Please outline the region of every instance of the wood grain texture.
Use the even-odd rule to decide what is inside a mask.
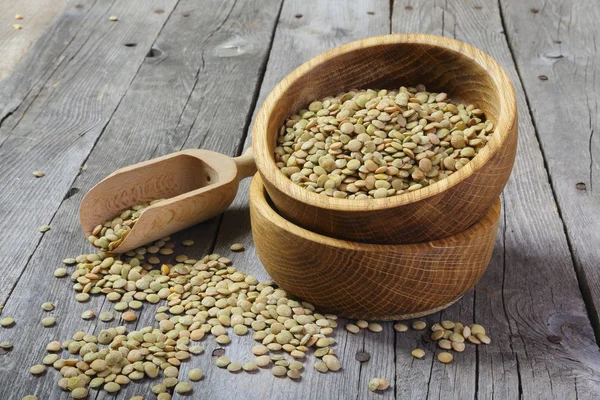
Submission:
[[[65,339],[80,328],[93,332],[118,324],[118,320],[108,323],[82,321],[80,315],[84,310],[111,311],[113,305],[96,296],[86,304],[75,303],[69,280],[58,280],[51,275],[64,257],[91,251],[91,247],[84,241],[78,219],[78,209],[85,192],[114,169],[178,150],[185,146],[196,147],[209,135],[213,150],[235,155],[251,110],[261,71],[265,65],[280,1],[240,1],[212,2],[208,5],[191,0],[178,2],[175,9],[145,3],[137,10],[161,11],[165,26],[151,34],[140,30],[118,44],[125,48],[122,43],[137,43],[136,48],[145,56],[153,46],[155,57],[142,57],[136,75],[106,127],[82,169],[71,176],[76,180],[61,193],[62,202],[51,223],[52,229],[40,242],[25,271],[9,270],[1,266],[4,286],[12,276],[22,275],[3,311],[2,316],[13,315],[18,322],[14,328],[0,331],[0,340],[9,339],[15,343],[16,350],[0,357],[1,382],[11,381],[6,390],[17,398],[33,392],[41,398],[70,398],[56,386],[57,375],[53,370],[36,379],[27,372],[29,366],[39,362],[45,353],[43,347],[47,339]],[[219,220],[214,219],[179,234],[176,239],[195,239],[196,245],[185,250],[187,255],[202,256],[212,249]],[[217,51],[234,36],[252,44],[251,49],[235,57],[220,57]],[[54,301],[57,305],[54,314],[59,322],[56,328],[45,330],[38,325],[41,314],[40,306],[42,301]],[[147,395],[155,381],[145,380],[137,384],[128,385],[118,397],[126,398],[141,394]],[[145,306],[133,327],[154,324],[154,307]],[[8,257],[25,257],[25,247],[3,252]],[[17,244],[31,235],[31,231],[23,231],[12,237]],[[207,131],[200,130],[192,135],[190,131],[196,118]],[[242,110],[225,117],[233,101]],[[6,209],[11,218],[20,218],[14,207]],[[213,365],[212,358],[200,356],[195,359]],[[41,206],[32,217],[51,211]],[[70,149],[64,157],[79,157],[76,151]],[[91,397],[115,398],[92,391]],[[32,323],[25,323],[27,315],[34,315]],[[121,20],[124,13],[112,10]],[[28,347],[27,342],[40,344]],[[15,269],[15,263],[5,264]],[[35,191],[38,197],[45,192]],[[86,108],[91,113],[95,108]],[[7,298],[9,293],[1,291]]]
[[[557,1],[533,2],[529,5],[502,1],[501,5],[508,37],[529,104],[546,164],[548,168],[553,189],[569,240],[580,281],[595,326],[596,338],[600,338],[600,274],[596,264],[600,257],[600,249],[596,244],[600,242],[600,194],[600,141],[596,133],[600,130],[598,114],[600,82],[595,78],[600,71],[600,56],[595,49],[600,34],[596,23],[600,17],[600,3],[593,1],[561,2]],[[523,35],[532,35],[532,40],[518,40]]]
[[[17,220],[23,234],[15,251],[13,239],[6,236],[0,237],[0,261],[12,265],[0,283],[1,300],[5,300],[43,234],[37,232],[40,225],[49,223],[84,162],[122,98],[146,56],[145,47],[150,47],[168,15],[153,13],[154,8],[162,7],[170,11],[175,5],[174,0],[158,0],[154,2],[145,2],[143,13],[135,2],[117,3],[109,11],[122,17],[119,24],[109,21],[105,15],[106,8],[97,16],[98,22],[95,30],[76,55],[68,61],[66,66],[51,78],[0,147],[0,186],[10,188],[0,193],[0,208],[9,216],[0,221],[0,227],[12,226]],[[140,37],[139,46],[131,48],[123,45],[132,35]],[[33,178],[33,170],[42,170],[47,174],[41,179]],[[20,213],[9,213],[16,208]]]
[[[504,204],[499,238],[488,270],[476,287],[473,309],[474,320],[484,325],[493,335],[492,346],[477,348],[477,398],[591,398],[600,388],[596,381],[598,365],[598,350],[579,290],[561,220],[556,210],[541,152],[527,107],[527,102],[505,37],[497,3],[493,1],[461,1],[453,2],[435,1],[417,2],[405,0],[394,2],[393,32],[434,32],[469,42],[487,52],[501,64],[513,82],[516,91],[519,116],[519,147],[512,176],[503,192]],[[559,335],[562,339],[561,345],[554,345],[547,340],[548,335]],[[471,379],[461,380],[459,375],[456,385],[472,385]],[[560,282],[560,284],[540,284],[540,282]],[[530,36],[524,35],[519,40],[527,41]]]
[[[501,67],[483,52],[464,43],[432,35],[390,35],[371,38],[347,44],[315,57],[292,72],[272,91],[259,112],[254,126],[253,137],[257,165],[272,200],[283,215],[291,221],[307,229],[329,236],[355,241],[385,244],[418,243],[448,237],[463,231],[480,219],[497,199],[510,175],[516,151],[517,137],[516,105],[511,84]],[[486,117],[494,121],[495,131],[490,141],[473,160],[447,178],[419,190],[381,199],[349,200],[320,195],[300,187],[279,171],[273,156],[279,131],[286,118],[316,99],[354,88],[394,88],[419,84],[424,84],[429,90],[446,92],[453,100],[476,105],[485,112]],[[343,69],[343,74],[336,72]]]
[[[75,0],[70,0],[65,6],[62,13],[58,15],[35,43],[31,51],[27,52],[21,59],[11,75],[0,81],[0,144],[4,142],[11,134],[16,125],[21,121],[33,102],[40,96],[51,78],[68,65],[68,61],[75,57],[94,33],[94,28],[110,7],[111,1],[94,1],[84,4],[80,3]]]
[[[9,1],[0,2],[0,54],[2,54],[2,58],[0,62],[0,81],[11,74],[15,66],[35,42],[50,23],[54,17],[61,13],[67,0],[22,0],[17,2]],[[22,26],[22,30],[15,30],[11,25],[18,24]],[[16,14],[24,17],[20,20],[15,19]]]
[[[219,215],[227,208],[236,196],[240,180],[252,176],[256,170],[251,148],[241,157],[231,158],[222,154],[206,150],[187,149],[119,169],[95,185],[85,196],[80,207],[80,220],[85,236],[89,237],[96,226],[101,225],[132,205],[148,202],[157,199],[166,199],[148,207],[118,246],[111,251],[115,253],[124,253]]]
[[[341,319],[335,348],[344,365],[344,373],[318,374],[307,361],[301,382],[277,379],[265,372],[232,375],[214,367],[213,342],[203,341],[207,353],[184,365],[181,377],[192,367],[201,367],[208,377],[194,386],[196,395],[216,399],[231,399],[231,383],[236,385],[235,397],[259,400],[280,395],[286,399],[493,398],[504,399],[597,398],[598,353],[572,270],[573,266],[548,188],[546,175],[525,107],[521,116],[519,156],[512,179],[505,191],[505,210],[490,267],[475,289],[450,308],[427,317],[428,324],[447,318],[480,321],[490,332],[493,342],[489,347],[469,348],[444,367],[434,360],[435,346],[415,331],[395,335],[389,322],[381,334],[362,331],[355,336],[342,329],[346,321]],[[12,340],[15,351],[0,356],[0,384],[12,398],[35,392],[42,399],[70,398],[56,387],[54,370],[36,379],[25,372],[44,355],[40,345],[54,338],[64,339],[79,328],[92,332],[119,324],[81,321],[82,310],[109,311],[113,305],[96,296],[86,304],[75,303],[69,282],[50,276],[63,257],[91,250],[82,238],[76,212],[84,192],[114,169],[188,147],[201,147],[234,155],[238,154],[269,51],[271,34],[281,2],[249,1],[198,2],[181,0],[170,17],[141,67],[72,186],[47,185],[29,197],[37,199],[59,189],[65,197],[51,223],[53,230],[43,236],[33,256],[31,245],[20,245],[30,239],[31,229],[23,229],[21,223],[55,211],[44,204],[21,211],[3,202],[0,214],[13,222],[0,232],[4,257],[0,266],[3,280],[23,276],[9,297],[0,282],[2,298],[10,297],[2,315],[16,317],[17,326],[0,330],[0,340]],[[275,84],[303,61],[329,48],[363,37],[389,33],[388,1],[285,1],[258,102],[262,103]],[[46,84],[56,84],[54,78],[82,56],[80,49],[101,38],[96,31],[102,15],[111,15],[111,1],[81,2],[86,8],[67,8],[18,65],[14,74],[0,82],[0,143],[9,137],[13,128],[43,101],[53,101]],[[513,80],[516,76],[503,34],[497,3],[481,0],[450,2],[440,1],[394,2],[394,31],[444,34],[466,40],[490,53],[502,63]],[[240,193],[219,229],[215,219],[176,235],[178,239],[196,239],[196,246],[185,253],[197,257],[211,250],[218,227],[216,250],[233,259],[236,267],[263,280],[268,278],[256,255],[250,235],[246,179],[240,186]],[[55,301],[58,326],[44,330],[38,323],[44,315],[39,306],[44,301]],[[250,338],[244,338],[227,347],[227,355],[241,361],[249,359]],[[128,385],[117,398],[148,394],[154,380]],[[386,377],[393,384],[386,392],[369,393],[365,383],[374,376]],[[144,306],[134,327],[154,324],[154,307]],[[426,360],[413,360],[409,351],[418,346],[426,349]],[[29,182],[15,179],[2,185],[4,193]],[[248,250],[234,254],[227,249],[232,242],[243,242]],[[371,361],[361,364],[354,359],[358,351],[370,353]],[[552,344],[545,337],[551,333],[562,337],[562,344]],[[12,271],[16,264],[30,257],[26,270]],[[64,157],[81,159],[80,148],[65,153]],[[511,38],[511,43],[538,37],[533,34]],[[149,46],[133,34],[127,42]],[[91,398],[115,398],[93,390]],[[537,7],[541,15],[545,7],[527,2],[522,8]],[[583,48],[569,57],[579,62]],[[524,98],[518,83],[518,103],[523,104]],[[229,112],[233,103],[245,112]],[[567,3],[561,13],[576,7]],[[561,29],[569,22],[563,17]],[[86,106],[87,113],[97,109]]]
[[[367,387],[368,381],[375,376],[386,377],[391,383],[396,372],[394,361],[394,332],[390,323],[385,323],[383,333],[363,332],[355,336],[342,328],[347,321],[342,319],[334,336],[337,342],[334,347],[343,365],[343,372],[322,374],[313,369],[314,357],[307,358],[301,382],[292,382],[272,377],[268,371],[261,371],[258,376],[239,374],[235,377],[217,370],[203,388],[203,395],[212,399],[229,399],[230,392],[221,389],[231,384],[234,377],[238,394],[245,399],[254,400],[281,397],[292,399],[392,399],[396,396],[393,385],[383,393],[371,393]],[[310,58],[324,51],[356,39],[389,33],[389,2],[384,0],[370,0],[358,2],[321,0],[309,2],[298,0],[286,0],[283,6],[257,104],[262,104],[272,89],[292,70]],[[240,270],[254,274],[260,280],[269,279],[256,253],[250,233],[250,219],[248,207],[249,179],[241,182],[237,197],[224,215],[214,250],[229,257]],[[225,353],[233,359],[246,360],[249,350],[246,346],[231,347]],[[229,245],[236,242],[244,243],[246,250],[241,253],[230,253]],[[368,352],[372,359],[362,364],[355,359],[357,352]],[[243,145],[249,148],[252,140],[250,134]],[[409,353],[411,348],[402,350]]]
[[[253,238],[259,257],[270,276],[289,293],[306,300],[323,310],[349,318],[376,320],[409,319],[432,313],[449,306],[475,285],[487,267],[494,245],[500,213],[500,200],[496,202],[481,220],[464,232],[438,241],[400,245],[380,245],[346,241],[317,234],[299,227],[278,214],[270,203],[262,178],[256,174],[250,188],[250,210]]]

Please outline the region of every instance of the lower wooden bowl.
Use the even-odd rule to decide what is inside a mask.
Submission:
[[[323,311],[328,311],[344,317],[377,320],[406,319],[426,315],[443,309],[456,301],[475,285],[487,267],[493,250],[501,208],[499,198],[482,218],[464,232],[439,240],[414,244],[384,245],[347,241],[329,237],[306,230],[288,221],[278,214],[267,195],[261,178],[258,173],[253,179],[250,189],[250,209],[253,238],[259,256],[266,270],[275,281],[290,294],[310,302]]]

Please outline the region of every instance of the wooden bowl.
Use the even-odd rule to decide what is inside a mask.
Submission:
[[[356,241],[386,244],[417,243],[447,237],[463,231],[482,218],[498,198],[510,175],[516,154],[517,142],[517,118],[515,93],[507,75],[496,61],[481,51],[467,44],[451,39],[431,35],[410,34],[374,37],[349,43],[315,57],[291,73],[272,91],[259,112],[254,126],[253,141],[256,163],[270,197],[280,212],[289,220],[307,229],[330,236]],[[488,145],[464,167],[447,178],[420,190],[382,199],[353,200],[333,198],[310,192],[298,186],[280,172],[274,161],[274,150],[279,129],[288,117],[314,100],[352,88],[398,88],[402,85],[413,86],[420,83],[425,84],[428,90],[447,92],[450,98],[456,101],[475,104],[495,123],[496,129]]]
[[[277,213],[269,199],[260,175],[256,174],[250,186],[250,210],[253,238],[258,255],[268,273],[284,289],[295,296],[310,302],[319,308],[345,317],[378,320],[414,318],[441,310],[455,302],[478,281],[488,265],[493,250],[501,207],[499,198],[478,222],[465,231],[445,239],[417,244],[383,245],[346,241],[325,236],[302,228],[287,220]]]

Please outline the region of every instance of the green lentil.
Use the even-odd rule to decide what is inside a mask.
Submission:
[[[202,370],[197,368],[194,368],[189,371],[187,376],[190,381],[198,381],[202,379],[204,375],[203,374]]]
[[[41,364],[39,364],[32,366],[29,370],[31,374],[35,375],[39,375],[45,372],[46,371],[46,367],[45,366]]]
[[[188,393],[192,391],[192,388],[190,384],[186,382],[179,382],[175,387],[175,389],[174,389],[176,393],[181,394]]]

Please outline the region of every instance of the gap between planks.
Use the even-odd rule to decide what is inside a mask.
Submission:
[[[551,173],[546,152],[540,134],[535,117],[532,111],[531,100],[517,60],[516,54],[509,36],[511,34],[507,28],[504,11],[501,0],[498,0],[499,13],[503,31],[507,39],[506,42],[516,70],[518,78],[523,90],[528,112],[532,123],[534,132],[538,142],[543,161],[544,168],[547,172],[547,179],[563,230],[580,290],[586,309],[587,314],[593,329],[596,342],[600,347],[600,315],[594,303],[593,295],[588,282],[581,268],[579,261],[575,255],[573,243],[567,227],[561,202],[559,202],[557,191],[551,177]],[[593,172],[590,164],[590,177]],[[590,185],[594,182],[590,178]],[[590,144],[592,139],[590,135]]]

